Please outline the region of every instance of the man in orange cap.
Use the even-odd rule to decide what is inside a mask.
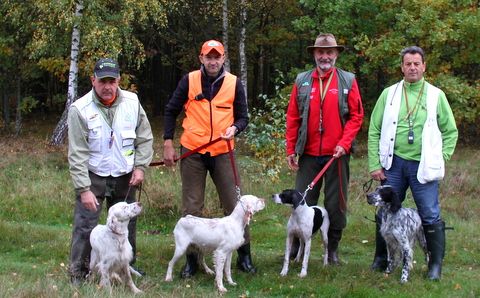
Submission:
[[[324,192],[324,205],[330,217],[330,225],[328,233],[328,260],[330,264],[340,264],[337,248],[342,237],[342,232],[346,225],[346,213],[347,191],[349,179],[349,161],[354,139],[361,127],[364,114],[359,89],[354,74],[335,67],[337,57],[344,50],[344,46],[338,45],[333,34],[319,34],[314,45],[307,47],[307,51],[313,56],[316,64],[315,68],[299,74],[292,90],[286,117],[286,146],[288,167],[297,172],[296,179],[296,190],[305,191],[307,187],[332,157],[336,159],[322,177],[307,194],[305,199],[308,205],[317,205],[323,181],[325,181]],[[296,249],[291,249],[294,254]]]
[[[180,81],[175,91],[166,106],[164,117],[164,161],[166,166],[173,166],[177,156],[173,142],[176,119],[180,112],[185,111],[185,117],[182,124],[183,130],[180,141],[181,149],[181,154],[195,149],[219,137],[233,141],[234,136],[244,130],[248,123],[248,109],[244,88],[239,78],[224,70],[225,55],[223,45],[215,40],[209,40],[202,45],[199,57],[201,68],[185,75]],[[216,187],[225,215],[231,214],[237,202],[237,196],[235,179],[228,151],[227,142],[219,141],[181,160],[180,167],[182,183],[182,216],[189,214],[201,217],[204,204],[206,179],[207,171]],[[257,272],[251,261],[249,232],[247,227],[244,234],[245,240],[244,245],[239,248],[237,264],[241,270],[252,273]],[[187,253],[187,262],[180,275],[184,278],[189,278],[196,273],[198,266],[197,253]]]

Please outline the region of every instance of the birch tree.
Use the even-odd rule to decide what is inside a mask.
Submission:
[[[223,0],[222,15],[222,22],[223,42],[224,48],[226,55],[224,65],[225,70],[229,72],[230,72],[230,61],[228,51],[229,42],[228,39],[229,24],[228,15],[228,0]]]
[[[59,121],[52,135],[50,142],[53,145],[59,145],[63,143],[65,139],[67,130],[67,124],[68,110],[71,104],[75,101],[77,97],[78,77],[78,64],[80,48],[80,30],[79,26],[83,13],[83,0],[78,0],[76,3],[75,14],[75,18],[72,32],[69,76],[68,83],[68,88],[67,99],[65,104],[65,108]]]
[[[245,95],[248,100],[248,90],[247,85],[248,79],[247,64],[247,60],[245,51],[246,29],[246,23],[247,13],[246,0],[241,0],[240,5],[240,24],[239,45],[240,67],[240,75],[241,81],[245,90]]]

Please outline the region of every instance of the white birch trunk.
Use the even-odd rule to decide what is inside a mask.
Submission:
[[[53,133],[49,144],[53,145],[58,146],[64,142],[66,134],[68,128],[67,124],[68,110],[71,104],[77,99],[78,77],[78,65],[80,45],[80,31],[79,26],[82,15],[83,7],[83,0],[78,0],[76,3],[75,16],[73,28],[72,32],[71,51],[70,69],[69,73],[68,88],[67,99],[64,110],[60,119]]]
[[[228,0],[223,0],[222,18],[223,18],[222,28],[223,36],[223,42],[225,54],[225,60],[224,67],[226,71],[230,72],[230,62],[228,52],[228,29],[229,25],[228,16]]]
[[[241,0],[240,7],[240,26],[239,47],[240,69],[240,78],[244,88],[247,101],[248,101],[248,94],[247,81],[248,77],[247,72],[247,62],[245,50],[246,30],[246,23],[247,13],[246,0]]]

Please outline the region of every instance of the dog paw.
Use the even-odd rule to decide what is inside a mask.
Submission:
[[[172,276],[166,276],[165,279],[166,282],[170,282],[173,281],[173,280]]]
[[[286,276],[288,272],[288,270],[282,270],[280,274],[282,276]]]
[[[235,286],[238,284],[232,280],[231,280],[227,282],[229,283],[229,285]]]
[[[302,271],[297,275],[301,278],[303,278],[307,276],[307,272],[306,271]]]
[[[220,294],[223,294],[227,292],[227,289],[225,287],[221,286],[222,287],[218,287],[218,292],[219,290]]]

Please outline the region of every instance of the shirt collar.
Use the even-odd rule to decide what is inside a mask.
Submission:
[[[112,104],[109,106],[105,105],[99,98],[94,88],[92,88],[93,94],[93,99],[96,104],[105,107],[110,107],[118,105],[121,100],[121,90],[119,87],[117,90],[116,97]]]
[[[404,84],[406,88],[411,89],[416,89],[421,88],[425,80],[423,76],[419,81],[411,83],[404,80]]]
[[[324,80],[324,79],[329,77],[333,71],[334,71],[335,67],[332,67],[331,69],[326,72],[322,77],[321,75],[321,79]],[[318,68],[315,68],[315,71],[313,72],[312,77],[316,79],[320,78],[319,71],[318,73]]]

